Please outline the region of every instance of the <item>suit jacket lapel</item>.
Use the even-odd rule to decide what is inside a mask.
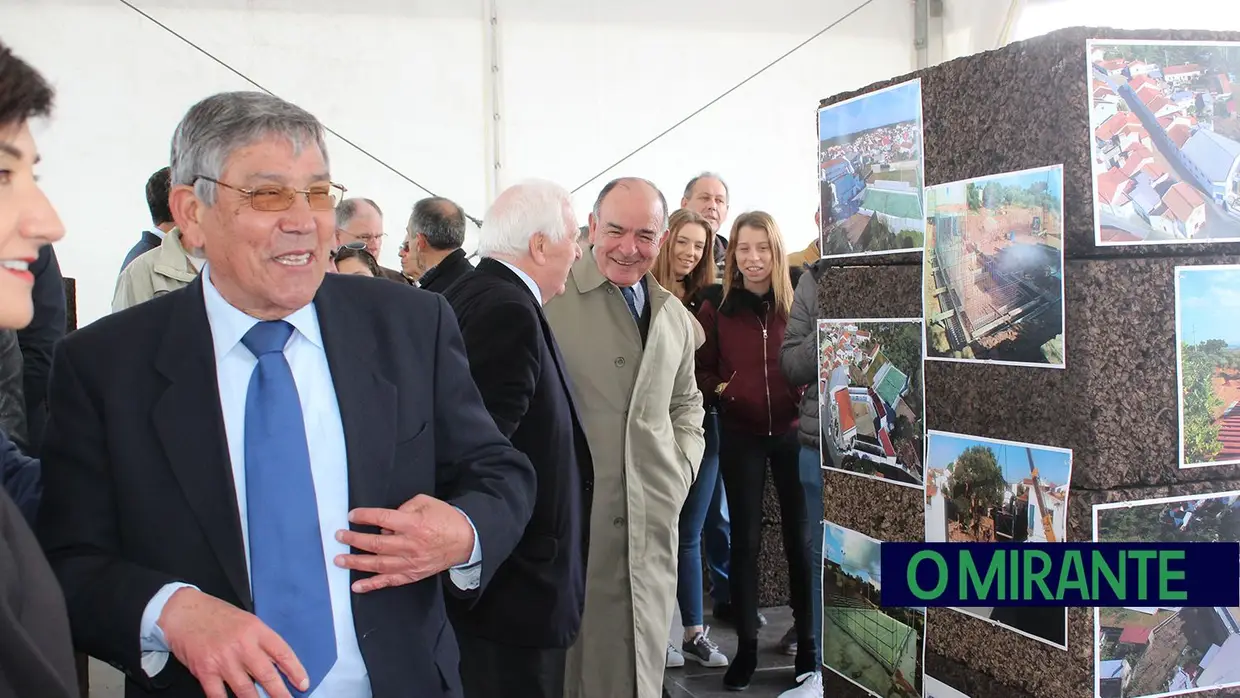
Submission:
[[[350,509],[362,506],[388,506],[387,495],[397,435],[397,392],[395,386],[378,371],[374,328],[367,326],[365,310],[351,304],[348,294],[335,284],[335,276],[328,274],[316,295],[315,303],[332,380],[340,410],[346,444]]]
[[[170,382],[155,406],[153,417],[155,430],[190,508],[198,519],[227,577],[244,608],[252,610],[248,571],[224,423],[218,396],[217,372],[211,331],[206,313],[201,279],[195,279],[181,294],[155,361],[155,368]]]
[[[551,351],[555,365],[569,401],[571,410],[575,420],[580,424],[578,413],[574,400],[574,390],[571,379],[567,371],[565,362],[539,299],[535,298],[526,283],[505,265],[489,258],[483,258],[477,266],[476,271],[493,275],[517,286],[524,292],[537,311],[544,338]]]

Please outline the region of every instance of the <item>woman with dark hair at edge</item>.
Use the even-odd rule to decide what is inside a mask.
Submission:
[[[0,494],[0,569],[0,696],[23,698],[68,698],[77,696],[77,680],[69,625],[62,591],[29,525],[37,509],[41,490],[39,461],[24,457],[6,435],[0,434],[0,455],[5,491]],[[29,324],[33,316],[32,291],[34,280],[28,266],[35,261],[42,247],[63,238],[63,228],[57,214],[38,185],[34,172],[38,154],[28,121],[50,115],[54,93],[43,77],[0,42],[0,268],[0,329],[19,329]]]
[[[666,667],[683,667],[686,657],[705,667],[726,667],[729,660],[709,637],[709,627],[704,626],[702,553],[701,549],[703,529],[718,477],[718,442],[717,415],[708,411],[705,418],[706,453],[680,513],[677,588],[677,598],[684,632],[681,647],[668,643]],[[671,292],[694,313],[710,289],[718,290],[715,281],[716,271],[711,251],[715,236],[708,221],[693,210],[681,209],[671,214],[668,231],[652,269],[656,281]],[[706,340],[699,325],[698,347]]]

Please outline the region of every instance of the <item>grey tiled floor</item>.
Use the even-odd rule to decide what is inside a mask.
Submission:
[[[785,606],[762,610],[769,623],[759,633],[759,667],[748,689],[743,694],[723,689],[722,678],[726,669],[708,669],[689,661],[684,668],[667,669],[664,680],[672,698],[734,698],[741,696],[748,698],[774,698],[794,685],[793,657],[779,653],[776,648],[780,639],[792,624],[791,610]],[[737,642],[735,632],[728,625],[711,626],[710,638],[718,644],[722,652],[730,658],[734,656]],[[679,646],[683,634],[678,611],[671,632],[671,639]],[[711,623],[709,600],[706,609],[706,622]]]

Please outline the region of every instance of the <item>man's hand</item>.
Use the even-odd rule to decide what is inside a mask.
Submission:
[[[170,597],[159,618],[158,624],[172,653],[197,678],[208,698],[227,698],[227,687],[238,698],[259,698],[255,683],[260,684],[271,698],[292,698],[281,675],[287,676],[291,684],[304,691],[309,688],[309,679],[305,670],[287,643],[254,615],[192,588],[181,588]]]
[[[369,534],[346,530],[337,532],[337,540],[354,548],[373,553],[338,555],[335,561],[339,567],[377,574],[352,584],[353,592],[362,593],[417,582],[469,561],[473,551],[474,535],[468,519],[454,507],[441,500],[420,493],[396,509],[360,508],[350,512],[349,519],[351,523],[378,527],[382,534]]]

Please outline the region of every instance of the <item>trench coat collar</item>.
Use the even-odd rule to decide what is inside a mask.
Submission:
[[[583,251],[581,258],[574,263],[571,273],[579,294],[586,294],[606,284],[614,284],[604,276],[598,267],[594,253],[594,247],[591,245]],[[647,303],[650,308],[652,321],[658,312],[672,295],[671,292],[661,286],[652,273],[648,271],[643,278],[646,284]]]

